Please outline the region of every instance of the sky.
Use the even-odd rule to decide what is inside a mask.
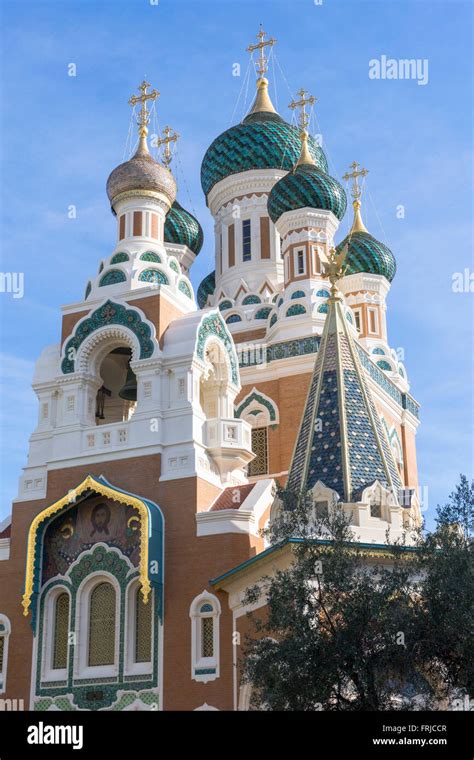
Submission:
[[[98,0],[0,2],[2,51],[0,60],[1,272],[24,275],[24,297],[0,291],[1,481],[0,520],[9,513],[22,467],[26,464],[28,440],[37,420],[37,400],[30,387],[35,361],[44,347],[60,340],[60,306],[81,299],[87,282],[114,248],[116,229],[105,192],[106,177],[124,158],[131,117],[128,99],[145,76],[160,92],[156,113],[160,129],[169,124],[181,135],[173,163],[180,202],[197,216],[204,230],[205,244],[190,273],[194,288],[213,267],[213,223],[200,186],[200,163],[212,139],[244,116],[255,91],[253,67],[248,88],[245,77],[250,59],[245,47],[255,41],[260,22],[277,41],[269,70],[270,93],[280,113],[291,121],[288,103],[302,86],[317,97],[313,128],[322,138],[332,176],[340,178],[354,159],[368,169],[362,213],[369,231],[393,250],[399,267],[388,298],[387,319],[390,345],[403,353],[413,395],[421,405],[417,447],[423,510],[430,526],[437,503],[443,503],[463,473],[473,477],[473,398],[472,291],[453,292],[453,275],[473,272],[472,187],[472,3],[453,0],[347,0],[227,0]],[[371,61],[414,59],[427,68],[418,79],[370,78]],[[349,211],[335,239],[341,240],[350,225]],[[78,209],[75,220],[67,217],[70,204]]]

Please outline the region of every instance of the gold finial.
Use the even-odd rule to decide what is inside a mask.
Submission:
[[[162,162],[166,168],[169,168],[172,158],[171,148],[170,146],[172,142],[176,142],[180,135],[174,131],[167,125],[163,130],[164,138],[159,138],[156,142],[157,147],[160,147],[161,145],[165,145]]]
[[[154,89],[147,94],[147,90],[151,85],[144,79],[142,83],[139,85],[140,95],[133,95],[129,100],[129,105],[134,106],[139,103],[141,103],[141,108],[138,115],[137,122],[139,129],[140,142],[137,150],[137,154],[142,153],[148,153],[148,148],[146,138],[148,133],[149,113],[147,109],[147,101],[150,100],[154,101],[159,97],[160,93]]]
[[[295,169],[302,164],[309,164],[316,165],[309,151],[308,144],[308,133],[307,129],[309,122],[309,115],[306,111],[306,106],[309,105],[313,106],[317,101],[315,96],[309,95],[303,88],[298,91],[299,100],[293,100],[288,106],[293,110],[300,108],[300,113],[298,118],[300,130],[301,146],[301,150],[299,158],[295,165]]]
[[[359,169],[360,164],[355,161],[349,167],[354,171],[345,173],[342,178],[347,181],[353,179],[351,190],[352,198],[353,196],[354,219],[350,234],[357,231],[368,232],[362,220],[360,212],[361,204],[360,200],[362,192],[362,189],[357,181],[360,176],[364,177],[368,174],[368,170],[364,168]]]
[[[251,53],[256,50],[259,50],[259,58],[257,66],[257,70],[259,75],[259,79],[264,78],[264,74],[266,73],[268,66],[268,59],[264,53],[264,48],[268,46],[271,47],[276,43],[276,39],[272,38],[265,40],[266,33],[263,29],[262,25],[260,23],[260,29],[257,35],[258,42],[256,44],[252,44],[247,47],[247,52]]]
[[[340,296],[337,295],[338,290],[336,286],[337,281],[343,277],[345,273],[344,263],[347,255],[348,248],[347,243],[338,255],[335,248],[331,247],[327,255],[322,251],[320,252],[320,256],[324,271],[323,277],[329,279],[331,286],[331,300],[340,300]]]

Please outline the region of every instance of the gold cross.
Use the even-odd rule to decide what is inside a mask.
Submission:
[[[134,95],[129,99],[129,105],[134,106],[138,103],[141,103],[141,108],[137,120],[140,136],[142,137],[147,135],[147,128],[149,121],[149,114],[147,108],[147,101],[150,100],[154,101],[159,97],[160,93],[154,89],[151,92],[147,93],[147,89],[152,85],[144,80],[138,88],[142,94],[138,96]]]
[[[341,177],[347,181],[353,179],[354,181],[352,185],[351,192],[352,196],[354,200],[359,201],[361,194],[361,189],[358,183],[358,177],[364,177],[368,174],[368,170],[364,168],[359,169],[360,164],[355,161],[349,167],[354,170],[350,173],[346,173]]]
[[[302,108],[299,117],[299,124],[301,131],[306,131],[309,121],[309,116],[306,112],[306,105],[310,105],[313,106],[317,100],[315,96],[310,96],[306,97],[307,93],[303,88],[298,91],[297,95],[301,98],[297,101],[293,100],[288,106],[293,110],[297,108]]]
[[[165,137],[159,138],[156,142],[157,147],[160,147],[161,145],[165,145],[165,148],[163,152],[163,164],[168,168],[172,158],[171,150],[170,146],[171,142],[176,142],[179,137],[179,134],[175,132],[167,125],[163,130]]]
[[[272,38],[264,40],[266,33],[263,29],[262,25],[260,25],[260,30],[257,36],[260,42],[248,46],[246,51],[251,53],[255,50],[259,49],[259,59],[257,69],[260,77],[263,77],[267,70],[268,60],[264,54],[264,49],[267,45],[271,47],[276,43],[276,39]]]

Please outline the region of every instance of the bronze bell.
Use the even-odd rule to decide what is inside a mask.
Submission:
[[[119,397],[125,400],[135,402],[137,399],[137,381],[136,376],[129,364],[128,366],[127,375],[124,384],[119,393]]]

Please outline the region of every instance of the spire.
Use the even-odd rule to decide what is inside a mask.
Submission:
[[[314,106],[316,99],[314,95],[310,95],[302,88],[298,90],[299,100],[292,100],[288,107],[294,111],[296,108],[300,108],[300,114],[298,117],[298,121],[300,129],[301,145],[301,149],[300,156],[294,167],[294,169],[302,164],[311,164],[316,165],[316,163],[313,159],[308,147],[308,132],[309,116],[306,112],[306,105]]]
[[[140,156],[149,155],[147,140],[149,118],[150,118],[147,108],[147,101],[150,100],[154,101],[158,98],[160,93],[154,89],[147,94],[147,90],[151,85],[144,79],[139,88],[141,94],[137,96],[133,95],[129,100],[129,105],[134,106],[141,102],[141,107],[138,116],[137,121],[139,136],[139,144],[135,156]]]
[[[396,497],[402,485],[392,451],[382,428],[360,358],[361,347],[356,343],[349,329],[342,297],[335,284],[344,273],[346,246],[338,256],[333,248],[325,265],[325,274],[331,282],[331,295],[328,300],[328,312],[289,472],[288,487],[297,492],[308,491],[320,480],[327,487],[335,490],[343,501],[350,503],[358,500],[362,490],[377,480],[386,488],[391,489]]]
[[[268,59],[264,53],[264,48],[268,46],[272,48],[276,41],[273,37],[265,41],[266,33],[261,24],[260,29],[257,36],[258,42],[247,47],[247,52],[253,53],[254,50],[259,50],[259,57],[257,65],[257,71],[259,75],[257,82],[257,91],[255,99],[249,113],[266,112],[277,113],[271,101],[268,91],[268,81],[264,76],[268,68]]]
[[[345,173],[342,178],[347,181],[353,179],[351,191],[353,199],[354,218],[350,234],[357,232],[369,232],[363,223],[360,211],[361,206],[360,197],[361,199],[362,190],[358,182],[358,177],[364,177],[368,174],[368,170],[364,168],[359,170],[359,164],[355,161],[349,166],[353,171],[349,173]]]

